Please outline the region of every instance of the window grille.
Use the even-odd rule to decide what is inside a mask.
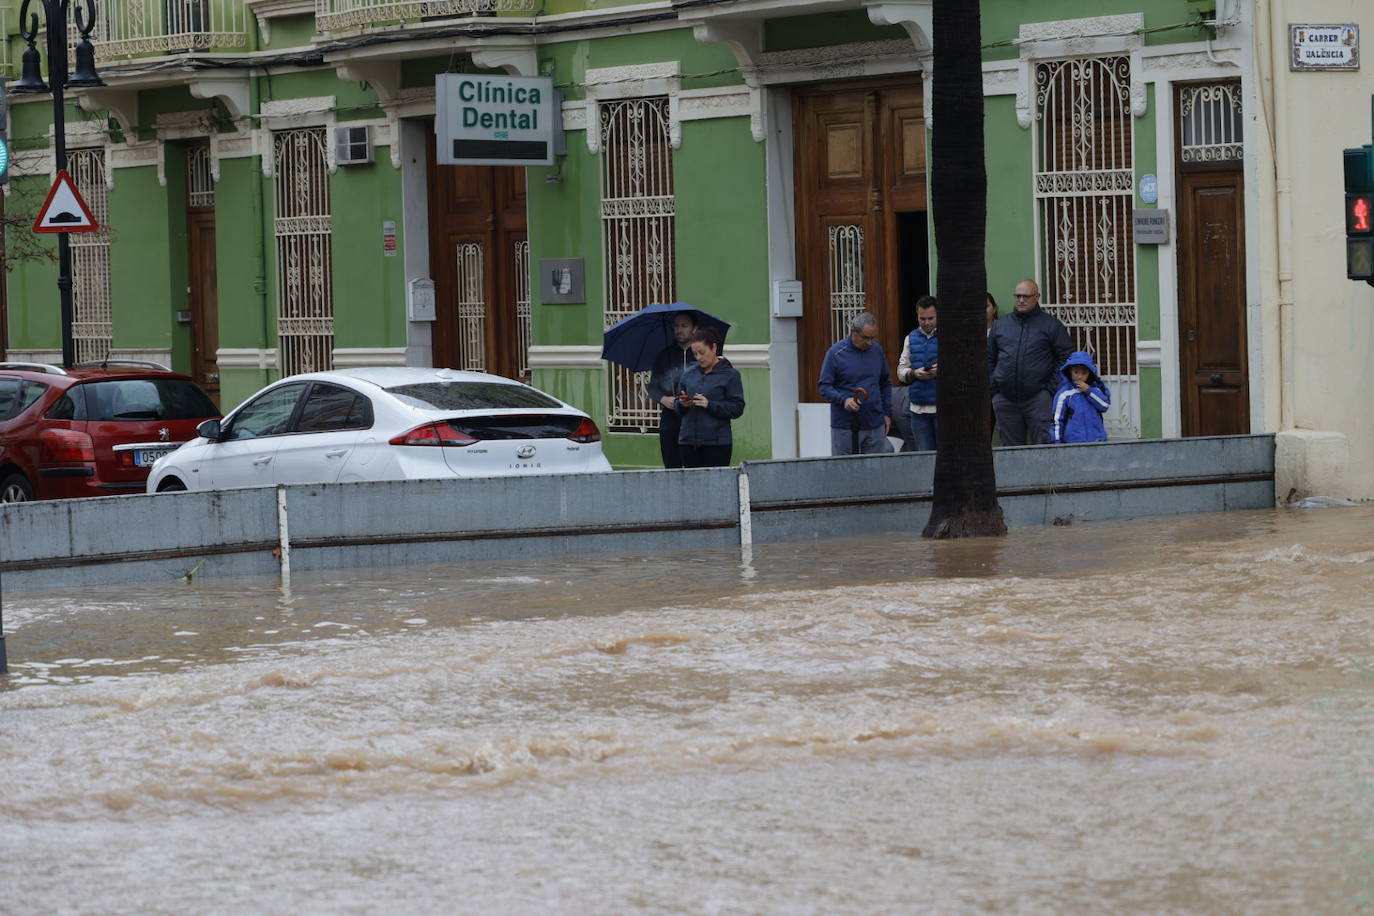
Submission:
[[[602,145],[601,202],[606,289],[605,328],[651,304],[675,302],[675,204],[667,98],[615,100],[601,104]],[[610,431],[646,433],[657,429],[660,411],[647,395],[648,372],[635,373],[610,363],[610,408],[607,426]]]
[[[532,342],[532,317],[529,243],[526,239],[515,242],[514,251],[515,262],[514,271],[516,294],[517,322],[519,338],[519,358],[518,378],[526,382],[530,381],[529,353]]]
[[[1110,436],[1139,437],[1139,378],[1136,358],[1137,315],[1132,209],[1134,170],[1129,60],[1126,56],[1044,62],[1036,65],[1036,161],[1035,183],[1042,304],[1066,324],[1076,348],[1090,351],[1113,395],[1113,408],[1104,418]]]
[[[76,362],[109,358],[112,346],[112,298],[108,198],[104,150],[100,148],[68,150],[67,169],[99,228],[95,231],[70,233],[73,314],[72,335]]]
[[[186,170],[188,205],[194,208],[204,207],[209,208],[215,205],[214,186],[211,164],[209,144],[199,143],[186,148]]]
[[[1220,84],[1198,85],[1186,85],[1179,88],[1180,119],[1181,123],[1180,151],[1181,161],[1186,164],[1225,162],[1238,162],[1244,158],[1242,104],[1239,83],[1229,82]]]
[[[834,225],[829,227],[829,257],[831,340],[838,340],[849,336],[851,319],[866,309],[866,294],[864,288],[864,233],[862,225]]]
[[[485,296],[485,254],[483,245],[469,242],[456,245],[455,249],[458,298],[460,369],[475,371],[486,371],[485,346],[486,305]]]
[[[334,320],[332,310],[330,202],[325,128],[317,127],[273,132],[276,213],[273,230],[276,244],[278,367],[283,376],[332,368]]]

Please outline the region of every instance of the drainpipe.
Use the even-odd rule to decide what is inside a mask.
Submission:
[[[1279,356],[1279,430],[1295,428],[1294,333],[1295,328],[1292,255],[1292,195],[1290,171],[1291,155],[1286,113],[1289,79],[1287,56],[1287,29],[1286,0],[1272,0],[1266,5],[1267,19],[1265,33],[1269,42],[1267,60],[1269,65],[1271,85],[1268,115],[1272,132],[1275,187],[1274,220],[1274,256],[1277,269]]]
[[[252,215],[259,244],[255,245],[253,290],[257,297],[262,324],[262,334],[263,350],[271,339],[274,322],[273,317],[268,314],[268,292],[266,270],[268,237],[269,233],[264,220],[264,196],[266,187],[261,160],[256,168],[252,169],[254,189]],[[262,125],[257,116],[261,110],[261,90],[259,82],[250,78],[250,110],[248,114],[254,133]],[[270,132],[262,156],[273,156]]]

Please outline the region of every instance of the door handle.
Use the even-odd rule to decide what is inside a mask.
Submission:
[[[336,458],[344,456],[348,453],[348,449],[337,449],[328,451],[324,454],[328,458]]]
[[[259,456],[252,461],[255,466],[263,466],[271,461],[271,455],[266,456]]]
[[[1196,340],[1196,331],[1193,329],[1188,329],[1186,337],[1189,342],[1192,342]]]
[[[1213,373],[1210,377],[1210,384],[1220,386],[1223,382],[1223,376],[1219,373]]]

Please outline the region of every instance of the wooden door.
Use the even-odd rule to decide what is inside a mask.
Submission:
[[[216,235],[213,182],[210,175],[208,144],[192,144],[187,149],[187,230],[188,304],[191,320],[192,375],[218,406],[220,391],[220,380],[217,362],[218,334]]]
[[[837,84],[799,90],[795,97],[797,240],[797,270],[803,283],[804,313],[799,324],[801,391],[803,400],[820,400],[816,384],[824,354],[831,344],[848,334],[848,320],[859,311],[869,310],[879,319],[879,339],[894,372],[902,341],[909,329],[902,327],[903,276],[913,273],[903,262],[902,216],[919,213],[923,223],[926,206],[925,143],[921,87],[918,80]],[[923,263],[916,275],[928,276]],[[914,294],[908,281],[906,296]]]
[[[1235,82],[1212,85],[1186,85],[1178,87],[1181,111],[1178,203],[1179,342],[1181,385],[1181,427],[1184,436],[1247,434],[1250,429],[1249,383],[1247,351],[1243,174],[1241,170],[1241,120],[1232,98]],[[1215,124],[1224,123],[1226,130],[1218,134]]]
[[[514,167],[462,167],[437,164],[431,138],[429,200],[431,278],[435,281],[436,315],[433,332],[434,362],[438,366],[481,371],[529,381],[528,352],[530,340],[528,241],[524,168]]]

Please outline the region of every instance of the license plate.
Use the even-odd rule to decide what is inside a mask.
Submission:
[[[149,467],[159,458],[171,453],[175,449],[169,448],[160,448],[156,449],[135,449],[133,455],[133,462],[136,467]]]

